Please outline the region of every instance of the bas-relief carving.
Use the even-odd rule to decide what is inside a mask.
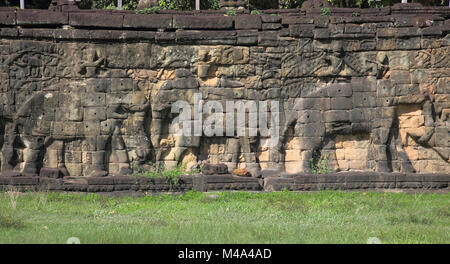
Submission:
[[[46,167],[59,168],[64,175],[98,176],[128,174],[137,166],[145,166],[149,163],[160,163],[170,168],[184,161],[194,167],[202,162],[225,163],[230,169],[245,168],[258,177],[261,170],[269,169],[293,172],[310,172],[312,159],[315,153],[328,157],[329,168],[336,170],[356,170],[419,172],[437,172],[448,171],[448,117],[450,110],[448,97],[449,63],[441,53],[448,52],[448,48],[442,48],[413,51],[346,52],[329,49],[303,49],[279,48],[224,46],[163,46],[144,43],[117,44],[53,43],[17,40],[1,43],[0,56],[2,62],[0,137],[2,175],[38,174],[40,169]],[[280,100],[280,141],[275,147],[264,146],[265,137],[235,137],[177,136],[170,133],[169,126],[177,114],[170,113],[171,107],[177,100],[184,100],[193,106],[195,93],[201,93],[203,101],[218,100],[223,104],[228,100]],[[412,127],[407,122],[409,104],[417,107],[415,119],[422,120]],[[349,162],[355,153],[363,153],[367,158],[358,164]],[[432,154],[418,158],[414,155],[419,147],[430,150]]]

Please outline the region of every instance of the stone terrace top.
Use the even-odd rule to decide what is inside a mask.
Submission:
[[[134,11],[100,10],[82,10],[72,6],[64,6],[56,11],[7,8],[0,8],[0,38],[19,38],[69,40],[122,41],[147,41],[163,43],[177,43],[241,45],[268,44],[276,46],[278,41],[284,37],[321,39],[396,38],[441,35],[450,33],[450,7],[425,7],[418,4],[398,4],[391,7],[366,9],[352,8],[330,8],[330,16],[324,16],[320,8],[261,10],[259,15],[250,15],[247,10],[237,10],[236,15],[228,16],[224,10],[179,11],[163,10],[150,14],[138,14]]]
[[[0,7],[0,26],[5,27],[17,26],[26,27],[60,27],[66,25],[76,28],[105,28],[109,29],[175,31],[181,29],[208,30],[247,30],[251,29],[263,31],[272,30],[282,30],[296,24],[307,24],[317,28],[326,27],[330,24],[343,24],[382,23],[396,27],[427,27],[433,25],[444,25],[446,29],[450,27],[449,21],[443,22],[450,17],[450,7],[425,7],[418,4],[397,4],[391,7],[362,9],[356,8],[329,8],[330,12],[329,16],[322,15],[322,9],[318,8],[261,10],[259,15],[250,15],[248,10],[237,10],[236,15],[227,16],[225,10],[178,11],[170,10],[160,10],[150,14],[138,14],[132,10],[123,11],[113,10],[87,10],[77,9],[72,6],[58,11],[46,10],[19,9]]]

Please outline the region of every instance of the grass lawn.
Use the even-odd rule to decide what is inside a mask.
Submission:
[[[78,237],[82,243],[365,243],[369,237],[377,237],[384,243],[450,243],[450,194],[407,194],[403,193],[351,192],[324,191],[313,193],[291,193],[286,191],[269,193],[225,192],[217,193],[218,198],[210,198],[212,193],[200,193],[192,191],[176,197],[168,195],[148,196],[141,198],[124,197],[116,198],[89,194],[35,193],[17,194],[12,192],[0,193],[0,243],[65,243],[69,237]]]

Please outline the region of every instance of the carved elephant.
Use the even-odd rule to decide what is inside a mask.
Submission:
[[[392,163],[393,148],[402,171],[409,172],[415,171],[404,150],[401,138],[399,134],[399,105],[419,104],[425,118],[425,125],[422,129],[410,132],[407,136],[412,137],[422,145],[426,145],[434,133],[434,121],[429,119],[433,117],[433,103],[428,96],[421,94],[412,94],[405,97],[396,97],[385,89],[393,89],[383,85],[384,81],[377,80],[373,77],[363,77],[352,81],[352,83],[346,83],[320,84],[308,94],[296,99],[291,111],[286,112],[286,119],[281,132],[280,144],[270,150],[273,161],[279,165],[278,170],[284,170],[286,145],[289,138],[293,136],[298,138],[302,154],[300,168],[301,172],[311,172],[311,163],[314,159],[315,152],[324,150],[333,151],[336,135],[349,135],[362,134],[367,135],[370,143],[370,157],[373,162],[370,169],[381,172],[393,172]]]
[[[108,176],[107,165],[107,155],[115,155],[116,162],[122,164],[120,174],[130,173],[128,152],[122,136],[121,129],[125,120],[132,115],[143,113],[148,110],[148,104],[135,105],[119,102],[107,104],[105,92],[89,92],[89,86],[84,82],[68,82],[52,86],[43,91],[35,93],[17,109],[10,127],[5,134],[7,138],[2,149],[2,174],[37,174],[43,165],[43,157],[49,146],[56,141],[60,142],[50,158],[56,161],[58,167],[65,176],[69,174],[65,164],[65,144],[77,140],[83,141],[83,151],[89,153],[89,161],[86,165],[86,171],[89,176]],[[134,137],[139,137],[141,148],[136,150],[138,158],[143,160],[147,159],[150,149],[150,142],[145,135],[143,124],[138,122],[137,126],[142,126]],[[13,172],[18,162],[17,158],[18,148],[24,148],[24,166],[22,172]]]
[[[204,103],[208,102],[208,98],[204,98],[199,87],[199,82],[191,73],[183,69],[179,69],[174,71],[178,79],[162,81],[159,85],[160,88],[152,98],[152,143],[156,148],[156,162],[163,162],[167,165],[172,164],[176,165],[183,161],[185,157],[195,157],[195,161],[207,159],[207,153],[201,153],[200,149],[202,145],[209,136],[205,135],[203,131],[203,123],[196,124],[200,129],[199,134],[186,135],[181,133],[177,134],[171,125],[176,118],[180,120],[184,107],[190,112],[187,118],[191,123],[192,132],[194,132],[194,123],[196,119],[191,119],[191,114],[195,111],[194,107],[202,102],[202,109],[199,110],[203,115],[203,122],[206,117],[202,111]],[[246,167],[252,171],[252,175],[256,176],[260,176],[260,168],[256,161],[255,151],[251,150],[256,137],[251,138],[236,136],[213,136],[211,137],[225,139],[227,145],[232,151],[232,157],[227,163],[230,170],[236,169],[240,161],[240,155],[242,154],[246,161]],[[175,113],[171,113],[175,104],[181,102],[185,105]],[[237,135],[236,128],[233,135]],[[222,98],[232,100],[234,98]]]

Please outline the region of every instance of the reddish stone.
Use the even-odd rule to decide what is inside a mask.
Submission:
[[[14,11],[8,11],[2,12],[4,11],[0,11],[0,25],[14,25],[16,22],[16,17]]]
[[[224,16],[173,16],[173,27],[180,29],[232,29],[234,20],[232,17]]]
[[[149,14],[127,14],[124,16],[123,27],[140,28],[165,29],[172,28],[172,15]]]
[[[17,25],[57,25],[68,24],[68,13],[48,11],[46,10],[17,10]]]
[[[313,24],[314,20],[314,18],[310,17],[289,16],[288,16],[282,18],[282,24]]]
[[[233,171],[233,174],[240,177],[251,177],[251,173],[248,170],[244,169],[237,169]]]
[[[40,177],[51,178],[57,179],[58,178],[62,178],[63,176],[63,175],[60,170],[61,169],[55,168],[42,168],[40,171]]]
[[[235,29],[261,29],[261,17],[256,15],[240,15],[242,16],[237,16],[235,19]]]
[[[97,12],[83,13],[70,13],[69,18],[69,22],[71,26],[95,27],[121,28],[123,24],[123,15],[113,14],[108,13],[95,11]]]

